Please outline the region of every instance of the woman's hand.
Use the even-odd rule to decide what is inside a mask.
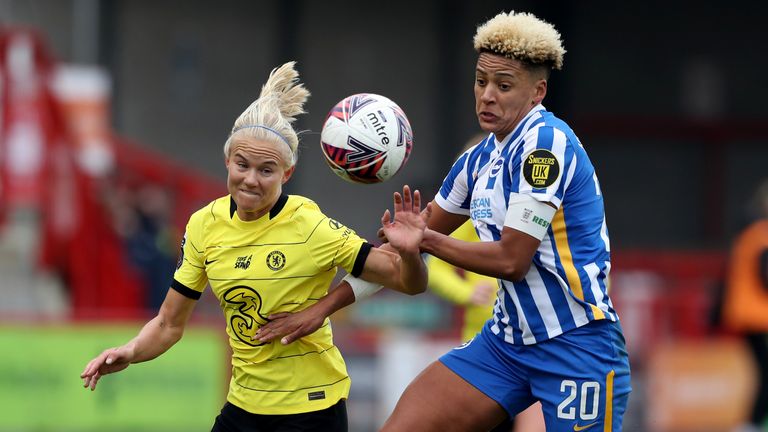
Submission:
[[[404,185],[402,194],[394,192],[394,218],[391,218],[389,209],[385,210],[381,220],[383,236],[398,253],[419,253],[419,247],[431,213],[431,203],[421,212],[421,198],[420,193],[417,189],[412,195],[409,185]]]
[[[295,313],[285,312],[276,313],[268,316],[269,322],[257,330],[252,339],[264,343],[271,342],[279,337],[282,345],[287,345],[300,338],[315,332],[323,325],[326,317],[319,308],[311,307]]]
[[[97,384],[100,378],[105,375],[118,372],[127,368],[131,364],[132,353],[129,348],[123,346],[121,347],[111,348],[104,351],[99,355],[88,363],[80,376],[84,381],[83,387],[95,390]]]

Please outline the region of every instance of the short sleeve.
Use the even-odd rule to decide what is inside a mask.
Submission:
[[[352,230],[334,219],[323,217],[318,223],[311,235],[307,244],[311,255],[320,269],[328,269],[339,266],[343,268],[349,273],[355,276],[359,275],[362,270],[364,263],[371,246]]]
[[[199,299],[208,281],[205,270],[204,255],[205,246],[202,241],[202,218],[196,213],[190,219],[186,227],[185,233],[181,243],[181,250],[174,277],[172,284],[172,288],[184,295],[190,298]]]
[[[468,179],[469,175],[468,170],[468,164],[470,157],[470,152],[468,151],[458,158],[445,178],[438,193],[433,200],[443,209],[451,213],[460,214],[469,214],[470,189]]]
[[[519,159],[513,159],[510,165],[511,178],[517,180],[517,188],[512,193],[526,194],[541,202],[549,202],[559,207],[561,203],[566,189],[576,167],[575,153],[572,148],[565,133],[556,128],[545,126],[530,130],[523,139],[524,144]]]

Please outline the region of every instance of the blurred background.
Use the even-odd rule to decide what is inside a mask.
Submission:
[[[224,399],[228,380],[228,351],[219,304],[208,292],[197,307],[191,331],[165,356],[103,380],[95,394],[81,389],[78,376],[87,361],[104,348],[127,341],[156,311],[171,280],[180,240],[189,214],[226,192],[222,147],[235,118],[255,99],[271,68],[293,59],[312,96],[297,128],[303,131],[298,168],[286,191],[311,197],[329,214],[372,241],[392,192],[406,182],[432,198],[464,142],[478,132],[472,90],[476,55],[471,46],[476,26],[503,10],[529,11],[556,25],[567,49],[564,70],[553,73],[544,105],[571,125],[592,157],[604,193],[613,253],[611,295],[622,319],[633,368],[633,391],[624,423],[625,431],[728,431],[746,420],[755,388],[756,365],[738,335],[722,327],[718,319],[731,242],[750,219],[748,203],[759,182],[768,176],[768,87],[765,83],[768,4],[758,2],[670,1],[660,2],[420,1],[358,2],[339,0],[182,1],[116,0],[0,0],[0,431],[208,430]],[[336,341],[346,358],[353,384],[349,404],[350,431],[373,431],[386,418],[404,387],[421,368],[458,342],[463,309],[431,293],[414,297],[382,292],[333,316]],[[414,130],[414,147],[409,162],[394,179],[379,185],[353,185],[340,180],[327,168],[319,147],[319,133],[326,114],[340,99],[358,92],[382,93],[406,111]]]

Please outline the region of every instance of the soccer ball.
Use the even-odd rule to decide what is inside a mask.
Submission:
[[[327,162],[333,172],[343,179],[355,183],[379,183],[393,177],[406,163],[412,148],[413,136],[410,124],[403,110],[394,101],[376,94],[362,93],[349,96],[339,102],[331,109],[326,118],[321,133],[321,148]]]

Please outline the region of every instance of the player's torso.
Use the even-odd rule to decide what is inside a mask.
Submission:
[[[555,230],[566,232],[572,247],[576,247],[585,261],[593,261],[607,258],[609,247],[607,232],[604,226],[604,217],[603,199],[594,169],[583,148],[573,136],[566,144],[576,156],[574,166],[568,166],[569,172],[563,174],[563,192],[557,197],[561,201],[550,231],[541,243],[540,251],[544,251]],[[524,160],[530,157],[531,151],[526,149],[523,142],[513,140],[504,147],[487,150],[477,158],[476,164],[470,172],[470,184],[469,215],[482,241],[500,240],[510,196],[521,192],[520,184],[527,181],[526,174],[530,179],[530,171],[526,173]]]
[[[323,296],[336,271],[335,267],[320,268],[308,250],[309,234],[312,228],[299,225],[293,218],[283,217],[248,229],[222,218],[210,224],[203,237],[205,246],[204,263],[210,286],[220,303],[228,323],[228,331],[234,340],[233,349],[242,345],[257,346],[250,338],[260,326],[266,324],[268,315],[280,312],[293,312],[303,309]]]
[[[497,321],[503,321],[499,332],[506,331],[505,339],[514,343],[536,343],[596,319],[616,318],[607,295],[606,283],[610,265],[608,232],[605,223],[602,196],[592,164],[575,136],[569,133],[563,154],[572,155],[571,163],[560,167],[563,178],[553,200],[558,200],[559,208],[550,224],[545,221],[548,231],[540,244],[528,273],[522,282],[503,281],[495,311]],[[519,139],[510,141],[503,147],[490,148],[477,158],[475,168],[471,170],[469,184],[471,193],[469,214],[482,241],[498,241],[501,237],[510,195],[521,192],[525,183],[536,182],[535,174],[547,173],[539,167],[526,166],[526,162],[536,150]]]
[[[329,319],[316,332],[286,346],[277,341],[261,343],[251,338],[259,327],[267,323],[269,315],[280,312],[297,312],[312,305],[325,295],[337,269],[331,262],[320,261],[310,252],[318,237],[312,235],[321,223],[338,223],[317,212],[305,214],[295,211],[290,200],[279,217],[254,224],[246,224],[234,217],[219,217],[207,223],[202,237],[205,272],[212,290],[221,304],[232,349],[232,378],[228,400],[251,412],[265,414],[286,414],[326,408],[348,394],[349,380],[341,354],[334,345]]]

